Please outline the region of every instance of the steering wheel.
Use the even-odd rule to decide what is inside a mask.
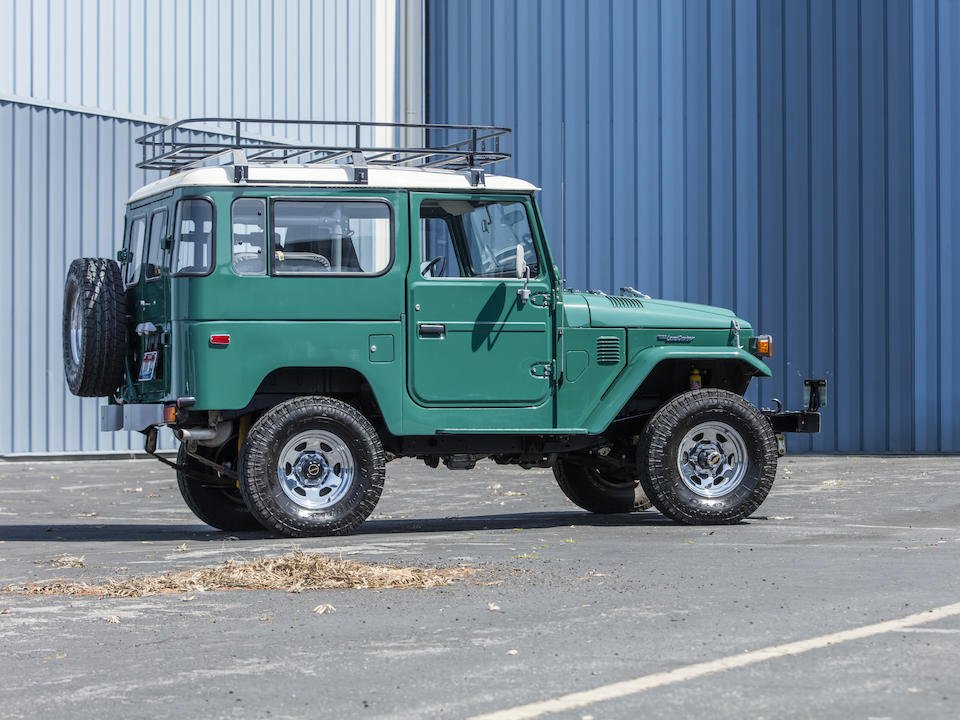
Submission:
[[[425,277],[429,274],[430,277],[435,277],[442,276],[445,269],[446,260],[446,256],[438,256],[421,264],[421,275]]]

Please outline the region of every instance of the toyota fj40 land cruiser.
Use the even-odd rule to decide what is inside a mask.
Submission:
[[[752,377],[771,375],[761,358],[771,354],[772,341],[728,310],[651,298],[627,287],[620,296],[566,290],[550,255],[531,183],[484,172],[485,166],[510,156],[499,149],[505,129],[484,126],[347,124],[351,146],[267,140],[251,131],[285,121],[220,119],[174,123],[144,136],[142,168],[170,170],[170,175],[137,191],[128,201],[120,260],[79,258],[68,268],[64,305],[64,362],[69,389],[77,395],[109,398],[101,410],[101,430],[140,430],[154,455],[158,427],[170,426],[181,444],[175,466],[182,496],[199,519],[222,530],[265,528],[288,536],[347,533],[368,518],[381,494],[388,459],[417,456],[432,468],[470,469],[482,457],[527,468],[550,466],[565,496],[587,511],[618,514],[650,506],[681,523],[735,523],[755,512],[771,489],[777,465],[779,432],[818,432],[823,381],[807,381],[810,401],[802,412],[761,411],[742,399]],[[306,132],[344,130],[344,124],[305,122]],[[383,142],[411,131],[421,133],[420,142]]]

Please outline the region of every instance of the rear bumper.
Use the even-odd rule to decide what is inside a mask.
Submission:
[[[123,430],[144,432],[150,427],[164,424],[162,403],[154,403],[150,404],[125,404],[121,405],[111,404],[100,406],[100,428],[102,432]]]
[[[821,417],[819,412],[805,411],[796,411],[782,412],[764,411],[763,413],[771,423],[774,433],[819,433],[821,425]]]

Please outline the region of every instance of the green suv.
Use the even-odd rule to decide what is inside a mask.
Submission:
[[[624,513],[653,506],[676,522],[701,524],[738,522],[758,509],[773,485],[782,432],[818,432],[824,382],[807,380],[807,408],[796,412],[759,410],[742,398],[752,378],[768,376],[772,341],[725,309],[654,299],[628,287],[618,295],[567,290],[551,257],[531,183],[486,172],[487,165],[509,157],[499,146],[506,129],[480,126],[295,123],[311,141],[277,139],[265,130],[292,125],[281,120],[183,120],[140,137],[143,167],[171,172],[133,194],[127,205],[123,246],[116,259],[75,259],[65,280],[64,357],[68,387],[77,395],[106,397],[100,429],[142,431],[148,452],[155,454],[158,427],[169,426],[181,443],[175,466],[182,496],[199,519],[221,530],[265,529],[290,536],[348,533],[370,516],[382,492],[387,461],[414,456],[432,468],[471,469],[482,457],[527,468],[550,467],[568,499],[592,513]]]

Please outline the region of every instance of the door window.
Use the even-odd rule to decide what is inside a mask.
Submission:
[[[474,201],[437,199],[423,202],[421,206],[421,257],[425,264],[430,263],[437,257],[445,257],[430,268],[422,268],[428,276],[489,277],[513,277],[516,269],[516,247],[521,245],[532,277],[539,276],[539,267],[526,208],[522,202],[507,200],[490,200]],[[432,272],[441,264],[445,265],[441,272]],[[453,253],[443,244],[453,245]]]
[[[164,233],[166,221],[166,209],[152,213],[151,217],[146,266],[146,279],[150,281],[160,277],[162,265]]]
[[[134,219],[129,228],[126,249],[128,251],[124,277],[126,286],[130,286],[136,284],[139,279],[143,247],[146,229],[146,221],[144,217],[139,217]]]
[[[462,273],[458,262],[449,219],[437,217],[422,217],[420,222],[421,262],[421,274],[425,277],[461,277]]]

